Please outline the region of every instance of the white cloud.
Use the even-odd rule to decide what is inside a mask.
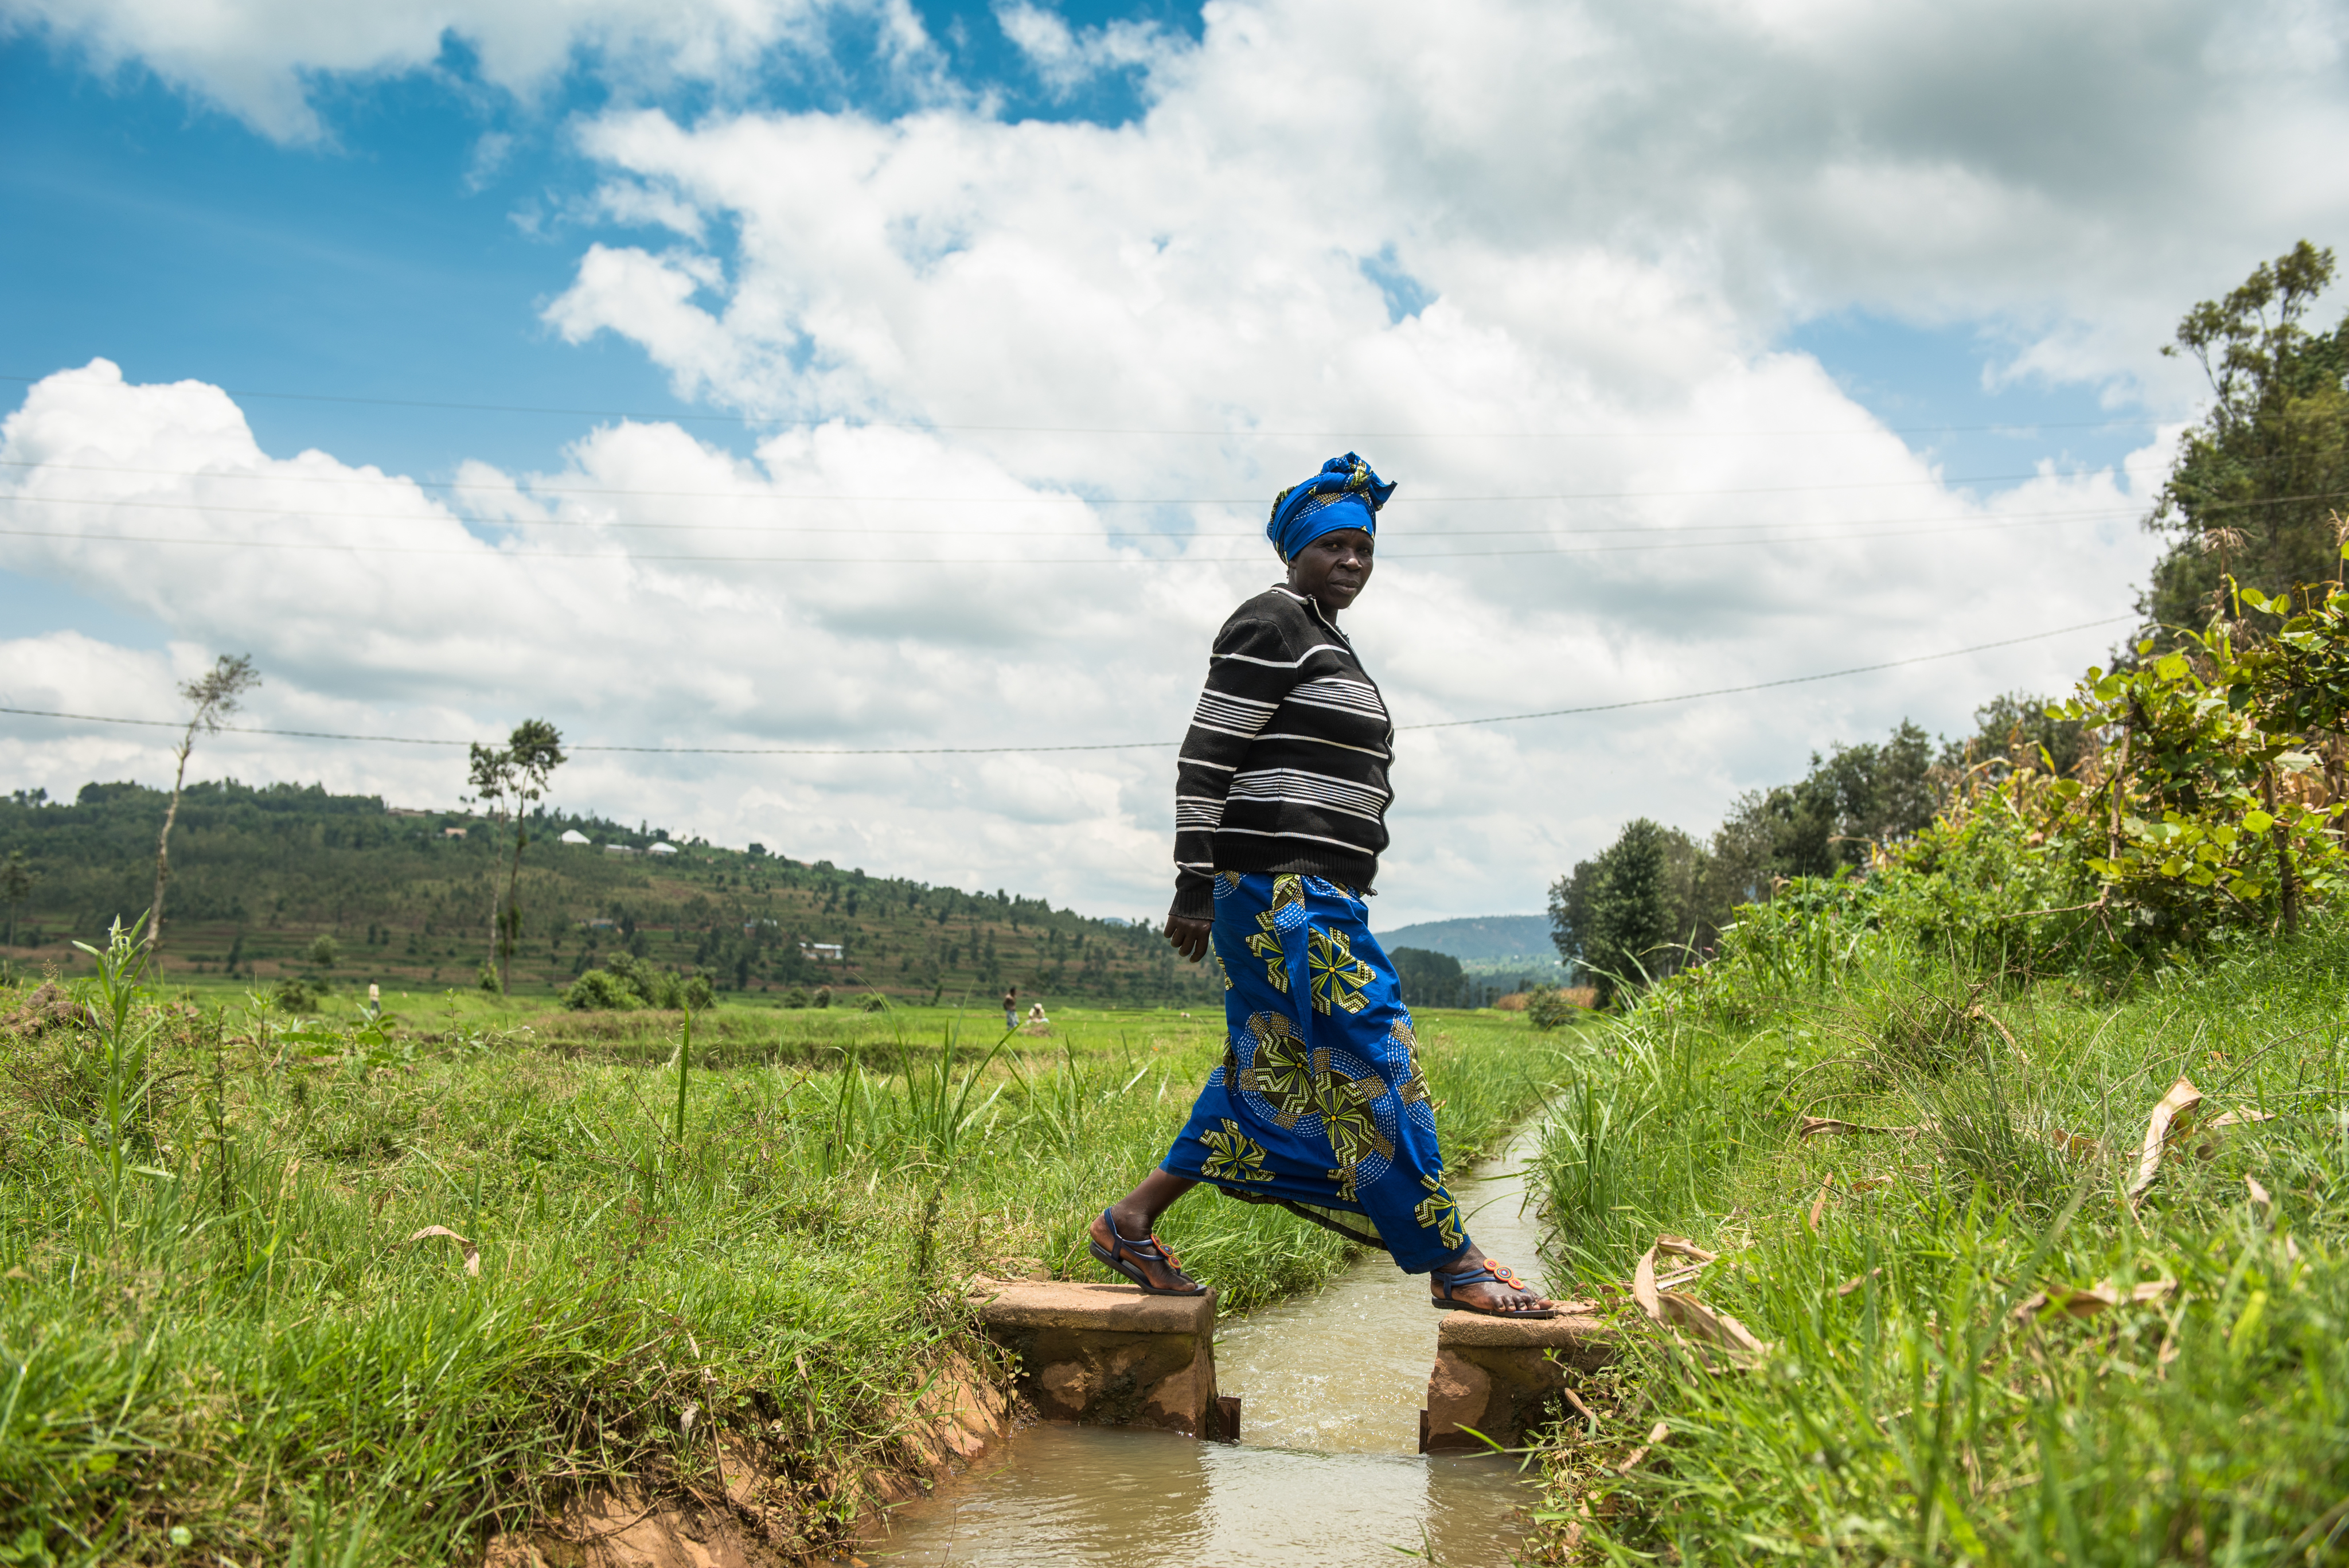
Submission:
[[[2151,353],[2184,305],[2349,216],[2349,173],[2274,152],[2342,141],[2344,95],[2322,52],[2250,66],[2240,38],[2339,31],[2308,7],[1746,5],[1396,6],[1216,0],[1197,46],[1150,45],[1147,114],[1125,126],[1000,122],[954,103],[909,114],[611,111],[581,127],[608,213],[668,229],[667,248],[594,243],[544,318],[571,342],[610,332],[636,344],[689,396],[794,423],[740,460],[661,424],[598,429],[541,476],[472,472],[449,494],[312,454],[262,453],[227,398],[207,387],[128,388],[103,364],[44,382],[5,431],[31,514],[74,538],[23,542],[22,564],[146,610],[192,649],[253,646],[274,711],[333,729],[475,735],[543,711],[576,738],[630,744],[985,746],[1158,738],[1179,732],[1215,624],[1271,572],[1257,529],[1269,493],[1351,445],[1400,482],[1379,578],[1350,624],[1403,724],[1669,695],[1909,657],[2126,613],[2154,548],[2137,525],[2176,427],[2115,471],[2040,477],[1981,503],[1854,405],[1809,357],[1773,350],[1788,322],[1830,309],[1982,325],[2015,347],[2000,370],[2143,389],[2165,416],[2186,412],[2190,385]],[[1403,736],[1381,919],[1536,908],[1544,883],[1640,812],[1703,830],[1739,788],[1787,776],[1815,745],[1878,734],[1903,715],[1951,731],[1998,690],[2059,690],[2119,628],[1749,697]],[[572,799],[789,853],[1135,911],[1163,894],[1170,794],[1164,752],[1007,756],[647,760],[584,753],[564,776]],[[1046,78],[1128,60],[1034,6],[1005,6],[1002,24]],[[412,799],[454,791],[453,763],[336,752],[336,763]],[[310,776],[321,753],[243,741],[257,774]],[[79,783],[74,753],[17,742],[28,782]],[[1394,320],[1365,259],[1416,282],[1425,306]],[[130,542],[139,532],[202,535],[203,553]],[[336,553],[356,540],[441,555]]]
[[[1164,60],[1179,46],[1154,24],[1118,21],[1090,28],[1072,28],[1055,12],[1027,0],[1010,0],[995,7],[998,25],[1050,90],[1063,97],[1091,79],[1109,71],[1150,65]]]
[[[0,31],[36,32],[86,52],[109,70],[135,64],[227,109],[267,135],[290,142],[314,140],[325,133],[312,99],[320,78],[396,76],[432,68],[453,39],[475,55],[480,80],[512,95],[532,98],[584,58],[606,80],[626,89],[658,90],[680,81],[740,88],[771,50],[823,57],[826,18],[845,13],[874,29],[880,56],[918,79],[931,67],[929,40],[906,0],[378,0],[364,6],[318,5],[312,0],[0,0]],[[503,150],[480,149],[492,165]]]

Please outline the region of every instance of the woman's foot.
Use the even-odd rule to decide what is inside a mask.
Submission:
[[[1150,1231],[1150,1218],[1137,1207],[1129,1203],[1104,1211],[1090,1227],[1092,1256],[1148,1292],[1168,1294],[1199,1294],[1205,1288],[1182,1271],[1179,1259]]]
[[[1437,1287],[1432,1293],[1432,1304],[1444,1310],[1464,1310],[1492,1315],[1551,1315],[1556,1304],[1526,1286],[1507,1266],[1491,1262],[1473,1242],[1460,1257],[1433,1271]],[[1457,1285],[1441,1283],[1464,1275],[1492,1275]]]

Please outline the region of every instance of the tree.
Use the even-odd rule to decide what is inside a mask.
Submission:
[[[1402,996],[1406,1004],[1416,1007],[1454,1007],[1465,1004],[1466,979],[1458,958],[1430,950],[1403,947],[1391,950],[1388,955],[1395,970]]]
[[[527,844],[527,805],[543,798],[552,773],[566,760],[557,729],[545,720],[529,720],[514,727],[506,748],[494,752],[476,742],[470,747],[469,782],[476,796],[491,805],[494,842],[510,810],[515,830],[508,888],[501,909],[493,877],[491,929],[491,961],[495,964],[497,990],[509,989],[511,959],[520,932],[519,873],[523,846]]]
[[[27,867],[22,849],[11,851],[6,860],[0,863],[0,899],[5,899],[9,907],[7,946],[15,947],[16,939],[17,917],[21,905],[30,895],[39,879],[39,874]]]
[[[1696,899],[1703,880],[1705,851],[1685,834],[1641,817],[1626,826],[1615,842],[1594,860],[1583,862],[1551,888],[1549,905],[1554,940],[1563,961],[1588,973],[1603,1007],[1623,985],[1636,986],[1682,966],[1697,917]]]
[[[193,706],[176,753],[175,779],[158,843],[154,890],[145,936],[150,955],[160,950],[163,922],[165,888],[169,875],[168,859],[169,843],[184,784],[186,767],[197,732],[217,733],[223,719],[240,710],[243,695],[261,681],[249,656],[221,656],[206,674],[180,687],[182,697]]]
[[[2224,607],[2239,636],[2256,639],[2261,630],[2219,599],[2227,576],[2270,597],[2310,583],[2340,581],[2339,520],[2349,508],[2349,314],[2329,333],[2309,333],[2301,321],[2335,273],[2334,253],[2302,241],[2288,254],[2260,266],[2223,300],[2200,302],[2186,314],[2164,354],[2192,356],[2205,371],[2214,400],[2200,425],[2188,432],[2147,528],[2172,538],[2137,606],[2158,648],[2173,647],[2184,631],[2200,628]]]

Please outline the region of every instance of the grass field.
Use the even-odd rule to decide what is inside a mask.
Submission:
[[[516,1012],[471,994],[388,996],[385,1019],[294,1019],[202,996],[154,1005],[125,986],[82,983],[103,1026],[0,1033],[0,1562],[440,1563],[474,1561],[492,1527],[521,1523],[572,1490],[626,1477],[663,1493],[696,1480],[718,1435],[771,1455],[801,1547],[839,1540],[867,1497],[868,1474],[908,1464],[903,1414],[927,1376],[976,1342],[957,1282],[973,1272],[1034,1268],[1093,1278],[1081,1228],[1163,1153],[1221,1043],[1220,1022],[1168,1012],[1059,1012],[1052,1035],[999,1042],[999,1018],[929,1010],[777,1012],[724,1005],[696,1020],[690,1055],[679,1053],[680,1015]],[[1423,1018],[1419,1035],[1454,1161],[1492,1147],[1539,1096],[1565,1047],[1516,1016],[1464,1012]],[[1234,1309],[1312,1284],[1343,1264],[1338,1241],[1277,1211],[1197,1194],[1173,1212],[1164,1232]],[[28,993],[0,990],[0,1017]]]
[[[1748,1369],[1711,1371],[1644,1325],[1621,1372],[1589,1391],[1601,1420],[1571,1422],[1554,1458],[1548,1558],[1580,1561],[2158,1563],[2340,1561],[2349,1523],[2349,928],[2337,920],[2293,942],[2256,941],[2106,991],[2062,979],[2009,987],[1920,955],[1871,948],[1814,990],[1672,989],[1616,1025],[1593,1028],[1546,1142],[1545,1163],[1558,1253],[1586,1291],[1629,1281],[1640,1253],[1668,1231],[1722,1253],[1686,1290],[1740,1320],[1772,1348]],[[2192,1127],[2168,1136],[2153,1179],[2132,1201],[2150,1112],[2182,1075],[2205,1096]],[[1796,1132],[1805,1115],[1880,1130]],[[1664,1438],[1618,1475],[1659,1423]],[[2222,1114],[2273,1117],[2216,1127]]]

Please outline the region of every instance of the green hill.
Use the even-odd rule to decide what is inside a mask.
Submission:
[[[1017,984],[1023,993],[1138,1002],[1213,1001],[1214,975],[1180,963],[1152,926],[1087,918],[1011,892],[975,893],[767,854],[671,840],[666,831],[547,809],[531,816],[521,880],[523,919],[512,974],[516,994],[549,993],[616,950],[680,972],[700,972],[743,999],[824,985],[950,1001]],[[336,795],[316,785],[253,787],[224,780],[187,787],[173,836],[163,961],[172,981],[263,982],[301,974],[339,985],[471,986],[489,952],[491,911],[512,845],[479,815],[390,809],[378,796]],[[37,879],[16,917],[15,940],[0,956],[17,970],[73,963],[72,940],[98,941],[112,919],[133,919],[149,906],[165,794],[136,784],[88,784],[70,804],[28,791],[0,799],[0,862],[18,850]],[[309,958],[322,935],[341,950],[330,968]],[[566,830],[595,841],[588,846],[558,842]]]
[[[1390,949],[1402,946],[1444,953],[1463,961],[1530,959],[1554,963],[1558,956],[1551,939],[1549,919],[1544,915],[1502,915],[1424,921],[1379,934],[1381,945]]]

